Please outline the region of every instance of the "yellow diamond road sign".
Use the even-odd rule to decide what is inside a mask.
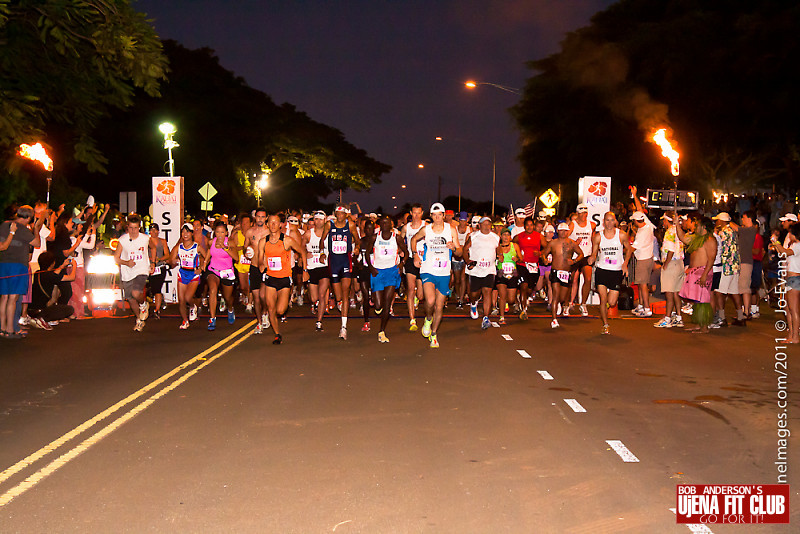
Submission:
[[[559,201],[559,197],[553,189],[549,189],[543,193],[539,198],[543,203],[546,207],[551,208]]]
[[[217,193],[217,191],[211,183],[208,182],[199,188],[199,192],[202,198],[207,201],[214,197]]]

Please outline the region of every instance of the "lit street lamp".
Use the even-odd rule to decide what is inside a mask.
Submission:
[[[473,89],[477,88],[477,86],[482,85],[490,86],[516,95],[521,95],[521,90],[519,89],[503,85],[487,82],[478,82],[471,80],[464,83],[466,88]]]
[[[177,130],[173,124],[166,122],[159,125],[159,130],[164,136],[164,147],[168,152],[168,162],[169,168],[168,172],[170,177],[174,177],[174,160],[172,154],[172,149],[179,147],[178,143],[174,141],[173,137]]]
[[[261,206],[261,200],[264,190],[268,187],[268,183],[269,173],[262,173],[261,177],[256,182],[256,192],[258,199],[258,205]]]

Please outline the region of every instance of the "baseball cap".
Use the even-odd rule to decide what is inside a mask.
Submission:
[[[587,204],[583,203],[582,203],[577,206],[577,210],[576,210],[578,213],[587,212],[589,211],[589,207]]]
[[[299,224],[299,220],[295,216],[291,216],[287,218],[287,222],[290,224]]]
[[[325,213],[321,211],[318,211],[314,213],[313,218],[316,219],[320,219],[324,220],[326,218]]]
[[[481,217],[478,222],[481,223],[487,221],[491,222],[491,218],[487,216],[483,216],[485,217]]]
[[[565,223],[560,223],[557,228],[558,231],[569,231],[569,225]]]
[[[448,215],[454,215],[454,211],[449,209],[445,211],[445,214]]]
[[[523,208],[519,208],[514,211],[514,215],[517,217],[521,218],[525,216],[525,209]]]
[[[798,216],[792,213],[788,213],[778,219],[781,221],[787,221],[798,222]]]
[[[464,211],[463,211],[459,213],[459,220],[462,221],[468,221],[469,219],[468,213]]]
[[[731,218],[730,215],[726,212],[720,212],[719,214],[711,218],[714,220],[719,220],[727,222],[731,222]]]
[[[435,203],[431,206],[430,211],[431,214],[436,213],[445,213],[445,209],[443,205],[442,204],[437,202],[438,203]]]
[[[631,220],[641,221],[645,220],[646,217],[644,213],[640,211],[635,211],[631,216]]]

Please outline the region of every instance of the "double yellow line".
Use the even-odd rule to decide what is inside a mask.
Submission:
[[[180,376],[131,408],[78,444],[0,495],[0,507],[4,506],[62,467],[150,406],[162,397],[179,386],[202,369],[234,348],[251,335],[255,321],[250,321],[248,324],[182,364],[88,420],[68,432],[0,473],[0,484],[50,454],[121,409],[159,387],[178,375]],[[191,367],[189,371],[182,373]]]

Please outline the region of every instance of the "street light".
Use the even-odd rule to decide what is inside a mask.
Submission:
[[[173,123],[165,122],[159,125],[159,130],[164,136],[164,147],[168,152],[169,176],[174,177],[174,160],[172,154],[172,149],[179,147],[178,143],[174,141],[173,137],[177,130]]]
[[[517,95],[521,95],[521,90],[513,87],[487,82],[477,82],[473,80],[469,80],[464,83],[465,87],[472,89],[478,88],[476,86],[483,85],[490,86]]]
[[[450,140],[483,147],[491,149],[492,155],[492,197],[491,214],[494,218],[495,210],[495,202],[496,180],[496,147],[483,145],[476,142],[458,138],[447,138]],[[437,142],[441,142],[445,140],[441,135],[434,138]],[[459,210],[460,208],[460,182],[459,184]],[[467,82],[468,84],[475,82]]]
[[[256,190],[258,198],[258,205],[261,206],[261,200],[264,190],[268,187],[268,183],[269,173],[262,173],[261,177],[256,181]]]

